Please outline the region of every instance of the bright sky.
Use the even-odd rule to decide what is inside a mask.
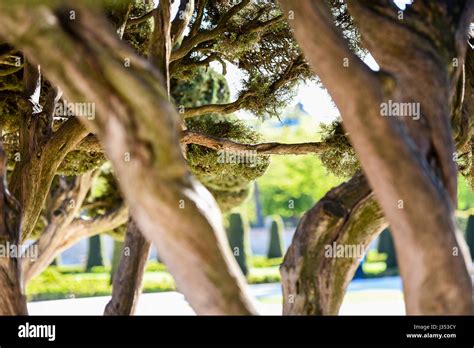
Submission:
[[[339,112],[332,101],[326,89],[320,87],[315,83],[309,82],[299,86],[297,94],[291,106],[300,102],[303,106],[304,110],[314,117],[317,124],[322,123],[328,123],[339,117]],[[237,93],[241,88],[241,83],[242,75],[238,69],[232,64],[227,64],[227,74],[226,76],[229,87],[231,91],[232,99],[236,99]],[[378,70],[379,68],[372,56],[368,55],[364,61],[371,69]],[[244,119],[256,117],[244,111],[240,111],[237,113],[239,117]],[[222,73],[222,69],[220,63],[214,62],[210,66],[217,71]]]
[[[316,123],[329,123],[339,116],[339,112],[332,101],[327,91],[314,83],[309,82],[299,86],[293,105],[298,103],[302,104],[305,111],[315,118]],[[238,69],[232,64],[227,64],[227,73],[226,77],[231,91],[232,100],[236,100],[237,93],[241,88],[241,83],[242,75]],[[379,66],[370,54],[365,57],[364,62],[373,70],[379,70]],[[407,5],[412,3],[412,0],[394,0],[394,3],[403,11]],[[254,118],[254,116],[244,111],[237,112],[240,118]],[[210,66],[217,71],[222,73],[222,68],[220,63],[214,62]]]

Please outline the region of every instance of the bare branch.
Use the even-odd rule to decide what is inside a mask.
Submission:
[[[190,21],[194,12],[194,0],[180,0],[180,5],[178,11],[174,20],[172,23],[170,37],[171,35],[172,44],[174,45],[179,44]]]
[[[328,147],[325,143],[315,142],[289,144],[272,142],[271,143],[249,144],[238,143],[228,139],[224,139],[190,131],[184,131],[181,140],[182,144],[193,144],[202,146],[219,151],[235,152],[250,151],[254,151],[259,155],[296,155],[317,154],[325,151]]]

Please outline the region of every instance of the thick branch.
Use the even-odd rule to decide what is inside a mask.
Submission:
[[[395,80],[382,73],[374,73],[358,58],[351,52],[335,25],[325,2],[281,0],[286,11],[294,11],[295,19],[290,21],[295,30],[295,34],[312,68],[319,76],[333,98],[341,113],[345,127],[371,186],[393,230],[398,258],[401,262],[401,271],[404,281],[405,296],[408,314],[472,314],[472,284],[463,255],[453,256],[453,250],[459,250],[453,218],[453,206],[439,180],[430,169],[419,148],[409,139],[400,121],[392,117],[381,117],[380,106],[398,91]],[[361,17],[358,22],[385,34],[390,31],[369,22],[366,17]],[[307,35],[309,28],[319,35]],[[404,42],[404,37],[396,37],[397,42]],[[431,88],[445,88],[445,86],[432,86]],[[382,40],[392,42],[383,35]],[[399,89],[408,88],[404,83]],[[351,90],[351,98],[346,94]],[[419,56],[428,59],[425,55]]]
[[[362,174],[356,174],[352,179],[331,190],[310,210],[303,216],[297,228],[291,245],[280,268],[282,279],[284,298],[284,304],[283,313],[287,315],[337,315],[347,287],[353,277],[361,258],[369,245],[387,225],[382,212],[375,200],[368,184]],[[344,250],[343,254],[337,255],[338,248]]]
[[[21,220],[19,204],[9,192],[6,183],[6,173],[7,169],[6,162],[6,155],[3,149],[3,146],[0,140],[0,245],[3,250],[7,250],[8,255],[0,255],[0,315],[27,315],[26,297],[23,292],[23,287],[21,275],[21,258],[17,255],[10,255],[10,250],[16,248],[20,248],[20,226]]]
[[[55,14],[43,7],[6,6],[1,2],[0,18],[3,28],[1,34],[23,50],[27,56],[35,57],[41,64],[48,76],[59,85],[70,100],[95,102],[97,111],[95,123],[98,130],[98,135],[117,174],[122,191],[129,204],[133,208],[132,215],[141,231],[153,241],[180,289],[197,313],[206,314],[251,314],[255,311],[245,291],[245,281],[226,243],[225,234],[217,205],[210,194],[190,176],[180,149],[178,137],[178,115],[169,101],[161,83],[162,79],[149,63],[137,56],[105,25],[106,20],[97,14],[76,8],[80,13],[72,23],[67,13]],[[124,68],[123,62],[126,57],[130,59],[130,67]],[[130,161],[123,160],[128,152]]]
[[[11,182],[12,192],[19,200],[22,207],[22,236],[23,240],[27,239],[34,227],[40,214],[51,185],[53,179],[61,163],[69,152],[75,148],[88,133],[87,129],[80,123],[75,116],[64,123],[61,128],[54,132],[44,145],[39,148],[31,148],[29,153],[22,152],[20,161],[16,163],[13,173]],[[19,148],[25,148],[23,145]]]
[[[151,244],[141,233],[135,223],[131,220],[129,220],[127,231],[119,267],[113,278],[113,285],[112,298],[105,307],[104,315],[133,315],[142,289],[143,277],[150,250]]]

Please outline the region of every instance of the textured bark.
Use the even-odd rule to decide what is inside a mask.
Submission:
[[[19,255],[10,255],[8,251],[6,255],[0,255],[0,315],[27,315],[26,297],[24,295],[21,274],[21,258],[17,257]],[[18,249],[20,245],[20,207],[18,203],[8,191],[6,184],[6,155],[0,142],[0,242],[3,250],[10,250],[10,245]]]
[[[393,231],[404,287],[407,314],[471,314],[473,309],[471,280],[463,256],[455,253],[459,248],[453,215],[456,186],[456,170],[452,160],[454,146],[449,134],[449,117],[451,90],[458,82],[446,59],[459,55],[463,60],[462,42],[446,43],[446,35],[452,39],[462,38],[461,29],[467,30],[466,18],[471,12],[457,16],[458,23],[450,16],[439,16],[443,19],[429,27],[427,19],[441,7],[443,11],[451,11],[441,0],[434,7],[416,15],[416,30],[409,26],[402,27],[407,22],[377,18],[377,6],[393,15],[398,13],[389,1],[350,1],[352,13],[360,25],[363,40],[373,41],[369,48],[377,59],[383,56],[379,63],[384,71],[374,73],[356,56],[352,53],[335,25],[325,2],[281,0],[286,11],[293,11],[294,19],[289,21],[312,68],[319,76],[340,110],[345,127],[374,193]],[[418,124],[410,119],[401,121],[393,117],[381,117],[380,110],[382,103],[390,99],[397,102],[410,100],[421,104],[422,117]],[[424,34],[428,28],[434,31],[435,41],[426,40]],[[463,1],[450,9],[458,10]],[[460,32],[453,33],[452,28],[459,27]],[[307,35],[309,29],[319,35]],[[427,2],[414,2],[423,7]],[[410,99],[407,92],[415,93]]]
[[[169,97],[170,91],[170,82],[169,65],[172,46],[171,31],[171,5],[170,0],[163,0],[159,2],[158,10],[153,14],[154,22],[154,30],[150,40],[149,57],[150,62],[157,68],[163,78],[163,84]]]
[[[95,102],[97,114],[93,125],[104,148],[116,171],[122,191],[132,210],[132,214],[140,229],[155,245],[176,281],[178,287],[198,314],[250,314],[255,312],[245,289],[245,282],[227,245],[220,212],[211,195],[190,176],[181,153],[178,137],[178,114],[169,102],[160,82],[162,78],[147,62],[138,57],[127,47],[120,42],[115,33],[106,26],[104,18],[94,13],[77,8],[76,20],[70,21],[67,14],[60,11],[55,14],[43,7],[5,6],[2,2],[0,16],[3,28],[0,35],[16,45],[29,57],[34,57],[42,66],[47,76],[64,90],[65,95],[71,100],[79,102]],[[125,58],[130,59],[131,67],[123,67]]]
[[[107,305],[105,309],[104,315],[133,315],[142,289],[143,277],[149,255],[151,244],[142,234],[138,229],[135,223],[131,220],[129,220],[123,251],[119,267],[116,273],[114,274],[112,298]]]
[[[352,279],[361,259],[347,255],[336,257],[326,254],[327,248],[332,248],[336,245],[355,251],[366,250],[370,243],[377,237],[387,224],[366,180],[362,174],[356,174],[352,179],[329,191],[312,209],[305,213],[297,227],[292,243],[285,256],[281,269],[284,299],[283,315],[337,315],[347,287]]]
[[[88,133],[86,129],[75,117],[67,121],[60,129],[53,133],[51,137],[43,146],[37,147],[37,143],[33,140],[30,144],[35,144],[34,147],[27,149],[20,145],[24,149],[20,152],[21,158],[15,167],[12,175],[11,184],[12,192],[18,199],[22,207],[22,239],[26,240],[33,230],[43,207],[54,177],[58,168],[69,151],[73,150]],[[20,133],[30,128],[26,126],[20,128]],[[35,137],[36,132],[30,132],[31,140]]]

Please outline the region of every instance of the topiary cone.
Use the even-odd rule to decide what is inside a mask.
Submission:
[[[474,258],[474,215],[470,215],[468,219],[465,235],[466,241],[469,247],[469,249],[472,257],[473,256]]]
[[[241,269],[244,275],[248,274],[247,254],[249,250],[248,241],[248,232],[249,228],[248,223],[242,216],[240,213],[233,213],[229,215],[229,226],[227,230],[227,234],[231,250]]]
[[[278,215],[273,216],[270,231],[270,238],[267,256],[270,258],[278,258],[283,256],[284,252],[284,238],[283,240],[284,224],[282,218]]]

